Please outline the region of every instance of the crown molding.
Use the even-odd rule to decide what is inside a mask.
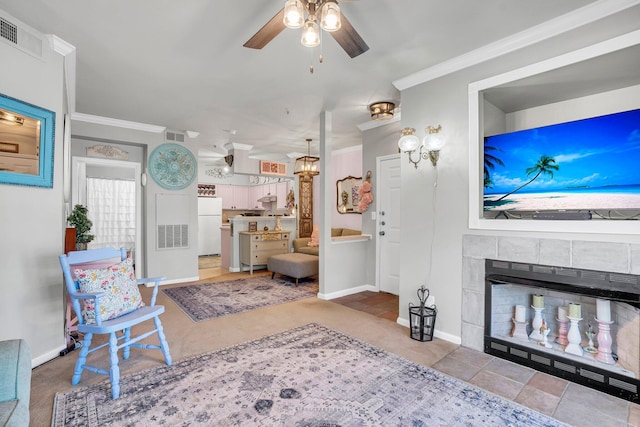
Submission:
[[[393,85],[401,91],[415,86],[501,56],[556,36],[601,19],[640,4],[640,0],[599,0],[588,5],[552,19],[459,56],[412,74],[403,78],[393,81]]]
[[[53,34],[49,34],[46,36],[52,49],[57,53],[66,56],[70,54],[75,52],[76,50],[75,46],[72,45],[64,40]]]
[[[165,131],[167,127],[152,125],[105,117],[74,112],[70,115],[72,120],[90,123],[136,130],[154,133],[161,133]]]
[[[380,127],[392,123],[397,122],[401,120],[401,112],[395,113],[393,118],[386,120],[377,121],[375,120],[371,120],[361,124],[357,125],[357,127],[360,131],[364,131]]]

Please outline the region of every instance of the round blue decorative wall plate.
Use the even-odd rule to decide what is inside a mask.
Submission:
[[[165,189],[172,190],[178,190],[186,188],[195,178],[197,171],[197,163],[195,158],[191,152],[184,147],[177,144],[168,143],[159,146],[152,152],[149,158],[149,172],[153,180],[160,186]]]

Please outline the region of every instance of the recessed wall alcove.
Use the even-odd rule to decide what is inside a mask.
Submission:
[[[485,136],[577,120],[640,108],[640,31],[633,32],[569,53],[469,84],[469,229],[625,234],[636,234],[637,221],[626,221],[601,219],[585,220],[557,220],[505,219],[499,216],[488,218],[483,210],[483,149]]]

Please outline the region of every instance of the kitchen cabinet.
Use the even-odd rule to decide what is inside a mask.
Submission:
[[[245,265],[249,265],[250,270],[250,274],[253,274],[254,265],[266,265],[269,257],[274,255],[288,253],[289,251],[289,241],[290,231],[277,232],[272,231],[268,232],[239,232],[240,258],[240,266]]]
[[[285,209],[286,207],[286,199],[289,189],[289,187],[288,182],[280,182],[276,184],[276,188],[275,193],[277,196],[277,208],[280,209]]]
[[[222,199],[222,209],[233,209],[234,200],[233,195],[233,186],[224,184],[216,184],[216,196]]]
[[[250,209],[253,205],[249,203],[249,186],[233,186],[233,198],[234,202],[233,203],[234,209]]]
[[[222,198],[222,209],[253,209],[253,204],[249,204],[249,187],[245,186],[219,184],[216,188],[216,192],[218,197]]]
[[[263,209],[262,202],[258,201],[261,198],[266,194],[265,190],[264,185],[256,185],[251,187],[250,188],[250,192],[249,201],[252,205],[254,209]]]

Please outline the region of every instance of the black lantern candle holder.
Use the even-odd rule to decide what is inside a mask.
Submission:
[[[417,292],[420,301],[420,305],[414,305],[409,302],[410,328],[410,338],[420,341],[432,341],[434,332],[437,312],[436,305],[428,306],[425,305],[429,295],[429,290],[422,285]]]

